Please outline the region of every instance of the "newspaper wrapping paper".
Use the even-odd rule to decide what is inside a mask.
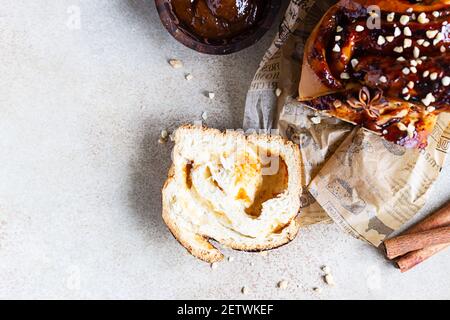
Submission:
[[[278,129],[280,134],[299,144],[301,153],[303,193],[301,197],[302,208],[299,220],[303,226],[321,222],[331,222],[330,217],[351,235],[377,246],[387,237],[415,215],[424,205],[428,191],[438,176],[449,148],[450,134],[450,114],[442,114],[430,138],[428,147],[424,150],[412,150],[393,144],[370,132],[334,118],[320,116],[314,111],[304,106],[296,100],[301,71],[304,45],[310,33],[326,11],[336,1],[326,0],[292,0],[287,10],[274,41],[264,56],[247,93],[244,120],[244,129]],[[281,89],[281,94],[278,98],[275,93],[277,88]]]

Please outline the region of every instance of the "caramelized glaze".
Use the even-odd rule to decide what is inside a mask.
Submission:
[[[434,126],[437,114],[450,111],[450,0],[411,1],[401,0],[342,0],[327,12],[314,33],[314,39],[310,39],[305,50],[305,59],[322,84],[329,89],[329,94],[311,98],[307,103],[313,108],[327,111],[332,115],[363,126],[382,135],[387,139],[401,144],[422,147],[426,146],[426,138]],[[362,87],[372,95],[380,93],[383,97],[381,106],[376,106],[378,114],[374,114],[364,105],[347,103],[361,94]],[[367,21],[375,21],[378,17],[379,25],[371,28]],[[371,5],[377,5],[382,11],[369,11]],[[380,122],[380,117],[389,120]]]

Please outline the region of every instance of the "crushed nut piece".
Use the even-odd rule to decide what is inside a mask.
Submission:
[[[332,275],[330,274],[326,274],[324,277],[324,279],[325,283],[326,283],[331,286],[335,286],[335,284],[336,284]]]
[[[275,91],[275,95],[278,97],[281,96],[282,92],[283,91],[279,88],[278,87]]]
[[[215,97],[215,93],[213,92],[208,92],[208,98],[210,99],[214,99]]]
[[[278,288],[283,289],[283,290],[287,288],[288,284],[288,281],[284,280],[283,280],[279,282],[278,283]]]
[[[171,59],[170,58],[169,63],[174,69],[178,69],[183,67],[183,62],[181,60],[175,59]]]
[[[189,81],[193,79],[193,75],[189,73],[190,74],[186,74],[185,77],[186,80]]]
[[[210,265],[211,269],[212,269],[214,270],[218,268],[218,264],[215,262]]]
[[[241,288],[241,293],[245,295],[248,295],[250,292],[250,290],[246,287],[245,286]]]

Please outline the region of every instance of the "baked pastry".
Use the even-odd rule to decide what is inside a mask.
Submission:
[[[450,0],[425,0],[421,1],[393,0],[342,0],[329,9],[312,33],[306,44],[299,91],[299,100],[313,108],[349,122],[361,125],[393,142],[410,147],[422,148],[426,146],[428,137],[434,127],[438,113],[450,112]]]
[[[175,131],[175,145],[173,151],[173,164],[162,192],[163,210],[163,219],[174,236],[192,255],[209,263],[221,260],[224,255],[208,241],[213,240],[233,249],[249,251],[259,251],[271,249],[290,242],[297,234],[299,226],[296,220],[300,206],[300,156],[298,146],[278,136],[258,135],[254,134],[247,136],[238,132],[229,132],[223,133],[218,130],[191,126],[184,126]]]

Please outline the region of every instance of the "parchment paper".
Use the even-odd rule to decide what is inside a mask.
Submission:
[[[331,222],[330,217],[351,235],[377,246],[387,237],[415,215],[423,206],[432,183],[436,180],[443,165],[449,148],[450,134],[450,114],[442,114],[425,150],[407,149],[389,142],[371,132],[336,119],[317,114],[296,100],[303,55],[303,48],[311,31],[329,7],[337,1],[328,0],[292,0],[287,10],[279,30],[272,44],[265,55],[247,93],[244,122],[244,129],[279,129],[280,134],[299,144],[301,152],[303,171],[302,181],[304,188],[300,221],[304,226],[320,222]],[[281,95],[277,97],[276,88],[281,89]]]

